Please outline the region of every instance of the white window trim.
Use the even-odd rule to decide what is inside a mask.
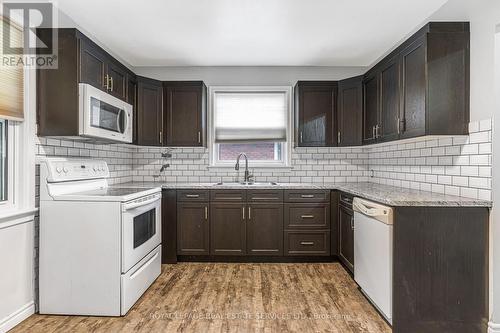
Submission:
[[[208,138],[209,160],[209,168],[234,168],[234,161],[221,162],[217,160],[218,149],[216,149],[214,140],[215,138],[214,113],[214,94],[224,92],[284,92],[287,100],[287,128],[286,133],[287,137],[287,141],[283,143],[283,147],[282,151],[283,157],[279,162],[275,161],[257,161],[253,160],[249,161],[249,168],[253,169],[260,168],[273,168],[277,169],[282,168],[291,168],[291,160],[292,144],[293,140],[292,135],[292,121],[293,117],[292,88],[291,86],[209,86],[208,117]]]
[[[24,68],[24,122],[8,121],[8,150],[8,200],[4,202],[0,205],[0,223],[9,222],[21,216],[32,215],[36,212],[35,203],[35,132],[36,120],[35,116],[36,106],[36,74],[34,69],[30,68]]]

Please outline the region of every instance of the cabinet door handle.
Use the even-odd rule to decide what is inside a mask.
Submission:
[[[109,87],[109,77],[107,73],[104,78],[104,88],[107,90],[109,90],[108,85]]]
[[[338,140],[339,145],[341,142],[341,131],[338,131],[338,139],[337,137]]]
[[[354,230],[354,218],[355,217],[351,216],[351,229]]]
[[[301,218],[304,219],[309,219],[314,218],[314,215],[301,215]]]
[[[300,244],[302,245],[311,246],[309,245],[314,245],[314,242],[310,241],[301,241]]]
[[[208,220],[208,208],[209,207],[205,206],[205,220]]]
[[[198,131],[198,143],[201,143],[201,131]]]
[[[248,219],[251,220],[251,208],[249,205],[248,210]]]
[[[162,131],[159,131],[159,143],[162,144]]]
[[[312,194],[303,194],[302,193],[301,198],[314,198],[314,195]]]
[[[300,143],[303,143],[303,135],[301,130],[300,135]]]
[[[111,90],[112,93],[113,91],[113,85],[114,87],[113,81],[113,77],[110,77],[111,86],[110,90]]]
[[[245,220],[245,207],[242,207],[242,219]]]
[[[197,194],[186,194],[186,197],[189,198],[199,198],[199,195]]]
[[[397,117],[397,133],[400,134],[400,119],[401,118]]]

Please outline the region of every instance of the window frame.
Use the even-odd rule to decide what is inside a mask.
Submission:
[[[249,160],[249,167],[253,169],[256,168],[291,168],[291,154],[293,138],[292,137],[292,121],[293,117],[292,86],[209,86],[208,119],[208,139],[209,161],[209,167],[234,168],[236,160],[231,160],[221,161],[218,159],[219,153],[218,145],[215,141],[215,128],[214,124],[215,110],[215,94],[227,92],[231,93],[246,92],[252,92],[256,93],[263,92],[277,92],[285,94],[287,103],[287,115],[286,142],[280,142],[282,155],[281,160],[268,161],[258,160]]]
[[[7,168],[8,180],[7,201],[0,201],[0,223],[10,223],[20,216],[32,216],[36,212],[35,201],[35,152],[36,120],[34,116],[36,108],[36,74],[34,68],[23,68],[24,73],[23,87],[24,93],[23,97],[24,121],[18,121],[5,118],[8,122],[7,130],[8,140],[8,157]]]

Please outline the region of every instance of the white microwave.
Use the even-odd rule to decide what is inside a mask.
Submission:
[[[79,86],[79,135],[85,137],[122,142],[127,143],[132,143],[133,137],[132,129],[133,119],[133,106],[111,95],[88,84],[80,83]]]

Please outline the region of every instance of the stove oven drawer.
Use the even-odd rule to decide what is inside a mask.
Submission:
[[[129,310],[161,273],[161,244],[126,273],[121,275],[121,316],[125,315]]]

